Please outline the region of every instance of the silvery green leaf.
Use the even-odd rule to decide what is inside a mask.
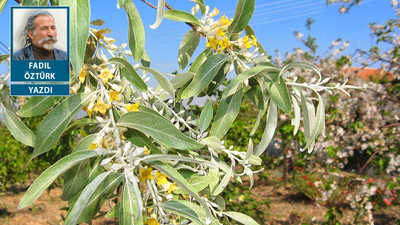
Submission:
[[[315,121],[312,127],[310,134],[309,140],[307,140],[307,143],[304,149],[308,149],[308,153],[311,153],[313,149],[313,144],[317,138],[318,136],[324,128],[325,124],[325,111],[324,102],[321,96],[317,93],[319,102],[317,108],[316,116],[315,117]]]
[[[64,135],[71,132],[71,131],[80,129],[81,128],[87,125],[92,125],[92,126],[98,123],[96,119],[88,118],[87,118],[84,117],[77,120],[76,120],[69,125],[65,130],[63,134]]]
[[[318,74],[318,77],[319,81],[317,82],[320,82],[322,77],[318,68],[318,67],[310,63],[306,62],[293,62],[288,64],[282,68],[280,73],[279,76],[282,76],[284,73],[293,68],[297,68],[308,69],[313,71]]]
[[[228,212],[224,212],[223,214],[241,223],[241,224],[248,225],[259,225],[255,220],[248,216],[244,214],[239,212],[229,211]]]
[[[192,72],[186,72],[178,74],[175,76],[170,80],[175,90],[182,87],[188,83],[193,78],[195,74]]]
[[[164,163],[160,161],[155,161],[150,164],[158,170],[165,174],[172,180],[177,183],[177,185],[184,189],[187,192],[198,202],[199,202],[203,209],[201,211],[205,212],[205,218],[202,222],[206,224],[210,224],[212,216],[207,204],[198,194],[194,189],[192,185],[186,181],[186,179],[175,169],[167,164]]]
[[[301,113],[299,105],[295,97],[292,94],[291,98],[292,96],[292,100],[294,111],[294,118],[293,120],[294,124],[294,128],[293,135],[296,135],[298,131],[300,123]]]
[[[200,23],[196,17],[189,13],[184,11],[178,10],[167,10],[169,11],[165,11],[164,16],[168,19],[178,21],[190,23],[195,25],[200,26]]]
[[[255,0],[238,0],[236,8],[235,13],[232,24],[228,27],[228,30],[229,36],[233,33],[238,33],[242,31],[248,24],[254,12],[255,4]]]
[[[174,155],[156,154],[150,154],[152,155],[145,156],[140,159],[145,162],[150,163],[154,161],[158,161],[162,160],[167,161],[171,160],[172,161],[179,161],[186,162],[195,163],[212,168],[218,168],[217,165],[214,164],[209,161],[200,159],[191,158],[183,156],[178,155]]]
[[[180,44],[178,54],[178,63],[181,70],[184,70],[198,45],[200,41],[200,36],[195,30],[191,29],[184,35],[184,36]]]
[[[243,93],[240,89],[239,91],[232,95],[222,100],[221,101],[215,116],[214,121],[211,127],[210,134],[211,136],[215,136],[221,139],[228,131],[236,118],[240,110],[240,106],[242,101]]]
[[[190,183],[194,189],[194,191],[199,192],[206,188],[209,184],[210,186],[211,179],[212,178],[207,175],[208,176],[200,176],[196,174],[195,174],[188,178],[187,179],[188,183]],[[187,193],[183,188],[179,187],[178,186],[174,192],[174,194],[187,194]]]
[[[287,86],[285,81],[283,77],[281,76],[278,77],[276,73],[272,73],[267,76],[266,86],[268,93],[269,93],[272,100],[280,109],[286,113],[290,114],[292,109],[290,98]]]
[[[246,155],[245,159],[248,160],[253,154],[254,148],[252,138],[251,139],[250,137],[248,146],[247,148]]]
[[[139,69],[141,69],[150,73],[154,75],[154,76],[157,80],[162,88],[169,93],[172,98],[175,99],[175,90],[171,82],[161,73],[156,70],[146,67],[139,67]]]
[[[231,166],[228,171],[225,175],[221,181],[215,189],[211,191],[211,195],[215,196],[220,194],[225,188],[228,184],[230,179],[233,174],[233,169]]]
[[[205,222],[205,215],[202,208],[196,204],[188,201],[180,200],[173,200],[162,203],[162,207],[171,212],[177,215],[181,216],[199,224],[204,224]],[[202,213],[203,217],[200,216]]]
[[[200,66],[196,73],[192,81],[188,86],[183,92],[181,98],[183,99],[191,97],[197,95],[207,87],[215,77],[222,66],[230,57],[229,55],[221,54],[217,54],[211,56],[205,60],[203,64]]]
[[[145,82],[142,80],[133,67],[129,62],[124,59],[118,57],[114,57],[108,60],[110,61],[107,62],[118,65],[121,69],[122,71],[122,75],[132,84],[141,91],[145,91],[147,90],[147,86]]]
[[[254,87],[252,87],[245,93],[248,98],[256,105],[259,110],[264,111],[266,110],[265,104],[266,106],[266,100],[260,86],[258,85]]]
[[[143,56],[145,47],[145,33],[144,28],[141,17],[136,7],[133,2],[134,1],[127,1],[123,6],[127,14],[128,20],[128,41],[129,47],[131,50],[135,61],[137,61]]]
[[[90,14],[90,0],[78,0],[74,1],[66,0],[59,0],[59,6],[69,6],[70,8],[70,55],[70,59],[73,69],[75,75],[78,76],[81,70],[84,59],[87,40],[89,34]]]
[[[48,6],[48,0],[25,0],[23,1],[22,2],[22,6]]]
[[[90,145],[94,140],[97,137],[98,133],[93,133],[95,134],[91,134],[83,138],[75,147],[72,152],[76,152],[78,151],[85,150],[89,149]]]
[[[143,54],[141,59],[141,63],[143,67],[150,67],[151,61],[148,55],[147,54],[146,49]]]
[[[89,175],[88,174],[88,163],[86,160],[81,162],[74,166],[64,173],[63,178],[64,181],[63,186],[63,194],[59,197],[65,201],[69,199],[78,193],[86,186]]]
[[[138,206],[139,202],[135,193],[135,189],[134,186],[129,180],[125,179],[125,180],[122,192],[120,204],[119,217],[120,224],[123,225],[143,224],[143,218],[140,213],[142,212],[138,210]]]
[[[212,148],[212,149],[217,150],[222,148],[221,141],[220,139],[214,136],[208,136],[210,137],[203,138],[202,141],[203,142]]]
[[[278,112],[277,107],[273,101],[271,101],[270,104],[267,116],[267,120],[263,135],[261,140],[255,150],[254,155],[259,156],[266,150],[274,135],[276,128],[278,117]]]
[[[38,199],[44,190],[53,183],[53,181],[63,173],[75,165],[84,160],[98,156],[107,154],[107,152],[103,150],[88,150],[86,151],[79,151],[71,154],[61,159],[51,166],[44,171],[34,182],[29,188],[21,200],[18,206],[19,209],[25,208],[33,203],[37,199]]]
[[[213,114],[212,101],[209,101],[205,106],[202,111],[200,115],[199,123],[199,127],[200,133],[203,133],[209,126],[212,120]]]
[[[302,106],[303,116],[303,124],[306,140],[309,146],[311,146],[313,142],[315,141],[311,139],[312,128],[314,127],[315,121],[315,110],[314,105],[312,101],[311,96],[307,93],[301,90],[300,89]]]
[[[261,120],[264,116],[267,111],[267,107],[265,107],[265,108],[258,111],[258,114],[256,120],[250,133],[250,136],[254,135],[258,128],[261,121]],[[264,104],[268,105],[269,99],[266,100],[268,101]]]
[[[256,66],[246,70],[235,77],[230,81],[224,92],[222,96],[222,99],[227,97],[234,93],[237,86],[247,80],[253,77],[262,72],[279,72],[279,69],[276,68],[272,66]]]
[[[182,133],[177,129],[167,120],[156,112],[143,106],[140,106],[139,111],[126,113],[120,118],[117,124],[119,126],[131,128],[139,131],[145,134],[151,136],[155,140],[160,143],[177,149],[186,150],[192,150],[197,149],[202,147],[204,145],[187,136]]]
[[[73,206],[70,208],[64,224],[67,225],[74,225],[78,223],[78,221],[82,214],[84,207],[86,206],[90,199],[93,194],[101,184],[111,173],[111,171],[109,171],[103,173],[99,175],[83,189],[81,193]],[[79,153],[81,152],[76,152]]]
[[[35,147],[31,158],[33,158],[48,151],[56,144],[66,128],[70,122],[75,116],[89,101],[93,96],[89,94],[77,94],[67,98],[56,107],[49,113],[38,127],[36,136],[35,141]]]
[[[139,131],[131,129],[128,129],[128,131],[124,132],[124,135],[130,142],[139,147],[145,147],[145,146],[151,150],[152,154],[162,154],[162,153],[146,135]]]
[[[35,134],[21,121],[19,119],[13,112],[5,108],[1,102],[0,104],[1,114],[3,115],[4,121],[6,126],[13,137],[22,143],[29,146],[34,146],[35,144]]]
[[[206,60],[209,57],[214,54],[213,53],[212,48],[206,48],[204,51],[199,54],[199,55],[192,64],[189,69],[189,72],[197,73],[197,72],[200,67]]]
[[[120,203],[119,201],[118,203],[116,203],[114,207],[109,210],[105,216],[107,218],[117,218],[119,217]]]
[[[152,25],[150,25],[151,30],[152,29],[156,29],[161,23],[164,17],[165,7],[165,0],[158,0],[157,9],[157,17],[155,23]]]
[[[31,117],[40,115],[44,113],[55,105],[61,97],[55,96],[34,96],[29,99],[27,103],[23,105],[19,111],[17,113],[18,116],[25,117]]]

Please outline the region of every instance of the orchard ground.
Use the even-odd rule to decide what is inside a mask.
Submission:
[[[290,224],[314,224],[322,224],[325,220],[325,215],[329,208],[324,206],[318,206],[304,195],[296,190],[294,186],[288,182],[282,181],[281,176],[277,170],[267,172],[271,175],[266,179],[259,179],[256,177],[255,183],[252,189],[252,195],[257,201],[266,200],[269,204],[258,205],[265,213],[263,217],[264,224],[275,224],[279,225]],[[17,209],[18,204],[27,188],[27,185],[19,185],[11,187],[8,192],[0,194],[0,224],[9,225],[45,225],[43,224],[56,225],[63,224],[63,219],[66,215],[66,210],[62,208],[67,206],[67,202],[62,201],[59,197],[62,193],[62,189],[57,187],[43,193],[43,195],[31,206],[22,210]],[[376,225],[382,224],[389,225],[400,223],[400,205],[392,205],[391,207],[378,209],[374,209],[374,217]],[[340,219],[341,224],[350,224],[355,214],[345,203],[337,206],[342,210],[344,218]],[[114,219],[109,219],[102,217],[94,220],[92,225],[117,225],[118,221]],[[110,205],[106,202],[102,211],[107,211]],[[237,199],[233,199],[233,201],[240,201],[240,193]],[[249,185],[245,181],[243,185]]]

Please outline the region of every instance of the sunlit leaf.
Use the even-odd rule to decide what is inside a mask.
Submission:
[[[230,56],[223,54],[216,54],[218,55],[213,55],[206,59],[202,65],[199,68],[191,83],[188,86],[182,94],[181,98],[183,99],[188,98],[194,96],[202,91],[207,87],[217,74],[219,70],[222,66],[229,58]]]
[[[184,11],[178,10],[169,10],[164,12],[166,13],[164,14],[165,18],[172,20],[178,21],[185,22],[200,26],[200,23],[196,17],[189,13]]]
[[[0,56],[0,64],[7,60],[8,59],[10,55],[8,54],[3,54],[1,55]],[[4,1],[0,2],[0,13],[1,15],[2,7],[4,7],[4,4],[3,6],[1,5],[3,2]],[[4,2],[6,2],[5,0]]]
[[[194,77],[194,73],[192,72],[186,72],[178,74],[175,76],[170,80],[175,90],[182,87],[190,81]]]
[[[145,44],[145,33],[144,28],[141,17],[136,7],[133,2],[134,1],[127,1],[123,6],[127,14],[128,20],[128,42],[134,58],[137,61],[141,58],[144,52]]]
[[[61,97],[55,96],[34,96],[29,99],[27,103],[26,102],[16,114],[22,117],[30,117],[37,116],[43,114],[51,108],[58,102]]]
[[[197,73],[197,72],[200,67],[206,60],[209,57],[214,54],[213,53],[212,48],[207,48],[202,52],[201,52],[197,58],[196,58],[192,64],[189,69],[189,72]]]
[[[221,101],[215,116],[214,121],[211,127],[210,134],[211,136],[215,136],[221,139],[228,131],[236,118],[240,110],[241,100],[242,102],[243,93],[240,89],[239,91],[232,95],[222,100]]]
[[[209,126],[212,120],[213,114],[212,101],[209,101],[205,106],[202,111],[200,115],[199,124],[199,128],[201,133],[205,131]]]
[[[108,60],[110,61],[107,62],[112,63],[117,65],[121,68],[122,72],[122,75],[132,84],[141,91],[145,91],[147,90],[147,86],[145,82],[143,81],[130,63],[125,60],[121,58],[115,57],[112,58]]]
[[[163,117],[157,113],[150,109],[141,106],[139,111],[127,113],[120,118],[117,124],[119,126],[128,127],[133,129],[138,130],[151,137],[158,142],[177,149],[184,150],[189,150],[201,148],[204,145],[185,135],[179,131],[176,127]]]
[[[153,69],[146,67],[139,67],[139,69],[141,69],[150,73],[156,78],[162,88],[169,93],[172,98],[175,99],[175,90],[173,86],[169,80],[161,73],[154,69]]]
[[[88,94],[77,94],[70,97],[66,99],[55,108],[49,113],[38,127],[36,136],[35,141],[35,148],[31,158],[33,158],[50,150],[57,142],[61,136],[65,129],[76,114],[88,103],[92,96]]]
[[[228,211],[229,212],[224,212],[223,214],[241,223],[241,224],[248,225],[259,225],[255,220],[248,216],[242,213],[238,212]]]
[[[13,137],[22,143],[29,146],[34,146],[35,144],[35,134],[21,121],[19,119],[13,112],[5,108],[1,102],[0,104],[1,114],[3,115],[4,121],[6,126]]]
[[[185,69],[189,61],[198,45],[200,41],[200,36],[195,30],[191,29],[184,35],[184,36],[180,44],[178,54],[178,63],[181,70]]]
[[[233,33],[238,33],[244,29],[248,24],[254,12],[255,4],[255,0],[238,0],[232,24],[230,25],[228,29],[229,35]]]
[[[267,79],[266,83],[266,87],[268,92],[270,95],[272,100],[279,108],[280,109],[286,113],[291,113],[292,108],[289,94],[287,86],[285,81],[283,77],[279,76],[278,78],[277,74],[271,73]]]
[[[23,0],[22,2],[22,6],[48,6],[48,0]]]
[[[155,23],[152,25],[150,25],[151,30],[152,29],[156,29],[161,23],[164,17],[165,7],[165,0],[158,0],[157,9],[157,14]]]
[[[89,34],[90,14],[90,0],[78,0],[74,1],[66,0],[60,0],[59,3],[60,6],[69,6],[70,8],[70,55],[70,59],[73,69],[74,73],[77,77],[80,72],[84,59],[87,40]]]
[[[267,116],[267,120],[262,138],[260,142],[256,148],[254,152],[254,155],[259,156],[266,150],[272,139],[274,135],[276,128],[278,117],[278,112],[277,107],[273,101],[271,101],[269,107]]]
[[[143,217],[139,214],[138,205],[138,200],[136,195],[134,186],[131,182],[126,179],[125,180],[121,197],[119,213],[119,221],[121,225],[143,224]]]
[[[71,154],[61,159],[51,166],[44,171],[34,182],[29,188],[21,200],[18,206],[19,209],[25,208],[33,203],[37,199],[38,199],[44,190],[53,183],[53,181],[63,173],[78,163],[84,160],[98,156],[107,154],[107,152],[103,150],[88,150],[86,151],[79,151]]]

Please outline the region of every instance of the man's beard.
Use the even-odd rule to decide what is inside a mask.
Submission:
[[[57,38],[55,37],[46,37],[39,41],[39,45],[40,44],[44,43],[42,42],[53,41],[53,43],[47,43],[42,46],[47,50],[53,50],[54,46],[54,45],[57,41]]]

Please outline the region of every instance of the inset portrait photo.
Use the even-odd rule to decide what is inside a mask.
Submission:
[[[68,10],[64,7],[13,7],[11,14],[11,24],[12,30],[11,35],[12,49],[12,60],[68,60],[69,43],[68,32]]]

